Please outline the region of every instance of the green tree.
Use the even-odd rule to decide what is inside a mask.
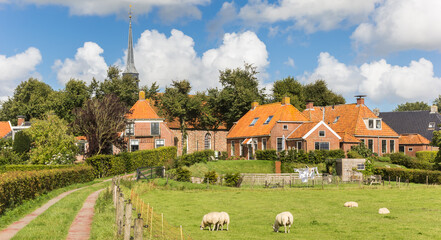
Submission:
[[[314,102],[314,105],[321,106],[327,106],[332,105],[343,104],[345,103],[345,99],[339,94],[337,94],[328,89],[327,84],[324,80],[318,80],[313,83],[308,84],[304,86],[306,100],[310,100]]]
[[[141,90],[145,92],[145,95],[146,99],[149,99],[155,102],[157,102],[158,98],[159,87],[156,82],[153,82],[149,88],[146,84],[146,86],[141,87]]]
[[[122,140],[117,133],[124,131],[126,124],[126,120],[125,115],[129,112],[124,102],[119,101],[118,97],[111,95],[106,95],[101,98],[90,99],[85,102],[82,108],[78,108],[74,110],[75,119],[72,123],[72,127],[74,131],[86,137],[89,145],[86,155],[90,156],[100,154],[112,154],[112,144],[123,150],[125,146]]]
[[[17,120],[16,116],[21,115],[25,115],[27,120],[34,118],[43,118],[45,113],[52,109],[52,105],[51,96],[54,92],[50,86],[38,80],[33,78],[29,78],[28,80],[23,82],[18,85],[14,91],[14,95],[3,103],[0,112],[0,119],[5,120],[10,120],[13,125],[17,125]]]
[[[418,102],[407,102],[403,104],[399,104],[396,109],[392,110],[396,112],[407,111],[424,110],[430,110],[430,106],[426,103],[422,101],[420,102],[416,101]]]
[[[182,80],[180,81],[173,81],[171,87],[167,87],[158,104],[161,114],[162,115],[166,116],[167,120],[170,121],[178,120],[180,125],[180,129],[182,134],[182,153],[185,154],[186,153],[187,123],[194,125],[199,117],[201,112],[202,98],[203,100],[202,94],[199,93],[195,96],[190,96],[191,87],[190,83],[186,80]]]
[[[441,131],[435,131],[434,130],[433,135],[431,142],[431,145],[433,146],[440,147],[438,148],[441,149],[441,135]],[[434,166],[439,170],[441,170],[441,150],[439,150],[434,160],[436,165]]]
[[[76,154],[78,150],[77,146],[75,144],[75,139],[73,135],[68,134],[68,127],[66,121],[65,121],[52,113],[48,113],[44,120],[32,120],[32,127],[27,129],[23,130],[31,139],[32,143],[32,148],[30,152],[30,161],[34,164],[44,164],[48,165],[53,164],[70,164],[74,162]]]
[[[106,95],[113,94],[115,95],[123,102],[128,106],[132,106],[138,99],[138,91],[139,93],[138,85],[139,81],[130,75],[121,76],[120,71],[117,66],[109,66],[107,73],[107,77],[104,82],[100,83],[99,87],[96,91],[96,96],[100,98]]]
[[[433,104],[437,106],[438,107],[438,111],[441,111],[441,95],[439,95],[438,98],[436,98],[433,102]]]
[[[60,118],[64,119],[69,122],[72,122],[74,118],[72,111],[76,108],[81,107],[86,100],[90,98],[90,92],[88,87],[85,82],[81,80],[72,79],[67,82],[64,90],[59,91],[56,95],[57,96],[54,100],[54,111]]]
[[[288,96],[291,100],[291,104],[297,108],[297,109],[301,110],[305,109],[306,100],[305,97],[305,90],[302,84],[296,80],[292,77],[288,77],[281,80],[275,81],[273,85],[272,94],[273,99],[276,103],[277,102],[281,101],[283,97]]]
[[[20,131],[16,133],[15,132],[14,140],[12,146],[13,151],[15,152],[25,161],[29,159],[29,153],[31,146],[31,139],[29,135],[24,131]]]

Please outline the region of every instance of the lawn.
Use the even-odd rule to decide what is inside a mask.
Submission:
[[[146,183],[141,182],[137,184],[143,200],[155,208],[156,212],[164,213],[164,218],[171,224],[175,226],[182,225],[185,232],[189,234],[194,239],[340,239],[437,239],[441,234],[439,223],[441,216],[441,187],[436,186],[414,185],[402,188],[382,186],[360,188],[326,188],[322,190],[315,188],[255,189],[238,189],[217,186],[211,189],[197,189],[188,184],[183,188],[176,187],[179,183],[174,183],[175,187],[166,189],[161,187],[148,191],[142,189]],[[225,211],[229,213],[231,218],[230,231],[214,232],[198,230],[203,215],[212,211]],[[294,216],[294,223],[290,234],[274,233],[271,226],[277,213],[283,211],[290,211]],[[360,207],[351,209],[342,207],[345,201],[357,201]],[[388,215],[378,215],[378,208],[386,207],[392,212]],[[165,183],[160,179],[159,185]]]
[[[204,177],[204,174],[209,171],[214,170],[219,174],[234,173],[238,172],[243,173],[274,173],[274,161],[258,160],[221,160],[217,161],[203,163],[197,163],[187,168],[192,172],[192,176],[199,177]]]
[[[377,161],[375,162],[374,163],[374,167],[383,167],[398,168],[402,168],[406,169],[407,168],[401,165],[394,164],[387,162],[383,162]]]

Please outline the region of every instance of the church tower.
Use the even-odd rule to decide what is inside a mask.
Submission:
[[[134,60],[133,47],[132,38],[132,34],[131,19],[132,15],[131,8],[130,9],[129,17],[130,19],[129,28],[128,47],[128,52],[127,56],[126,67],[123,73],[123,76],[127,75],[131,75],[132,76],[136,79],[139,80],[139,74],[135,67]]]

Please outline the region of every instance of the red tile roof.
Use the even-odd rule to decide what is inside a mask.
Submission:
[[[429,145],[430,143],[430,141],[421,135],[419,134],[401,134],[399,140],[399,144],[408,145]]]
[[[74,138],[77,140],[86,140],[88,139],[84,136],[78,136]]]
[[[0,121],[0,138],[2,138],[6,136],[6,135],[12,131],[12,129],[11,125],[9,121]]]
[[[269,135],[274,126],[277,121],[295,121],[304,122],[308,120],[302,113],[293,106],[289,104],[283,105],[279,102],[275,103],[267,104],[258,106],[256,108],[249,111],[236,123],[230,131],[227,137],[228,138],[250,137],[255,136]],[[274,116],[268,124],[263,124],[267,120],[269,116]],[[250,126],[251,122],[256,118],[258,118],[254,125],[255,126]]]
[[[350,143],[360,143],[360,140],[349,134],[345,132],[338,132],[339,136],[341,136],[341,142]]]
[[[149,100],[139,100],[133,105],[134,106],[130,109],[131,113],[126,115],[127,118],[130,119],[138,120],[143,119],[161,119],[153,109],[150,105]]]
[[[304,136],[313,128],[319,123],[316,122],[307,122],[309,123],[304,123],[302,124],[293,131],[287,138],[290,139],[298,139],[303,137]]]

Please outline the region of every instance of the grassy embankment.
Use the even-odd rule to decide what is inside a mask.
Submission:
[[[221,160],[217,161],[204,163],[197,163],[187,168],[192,172],[192,176],[199,177],[203,177],[206,172],[214,170],[219,174],[234,173],[238,172],[241,173],[274,173],[274,161],[256,160]]]

